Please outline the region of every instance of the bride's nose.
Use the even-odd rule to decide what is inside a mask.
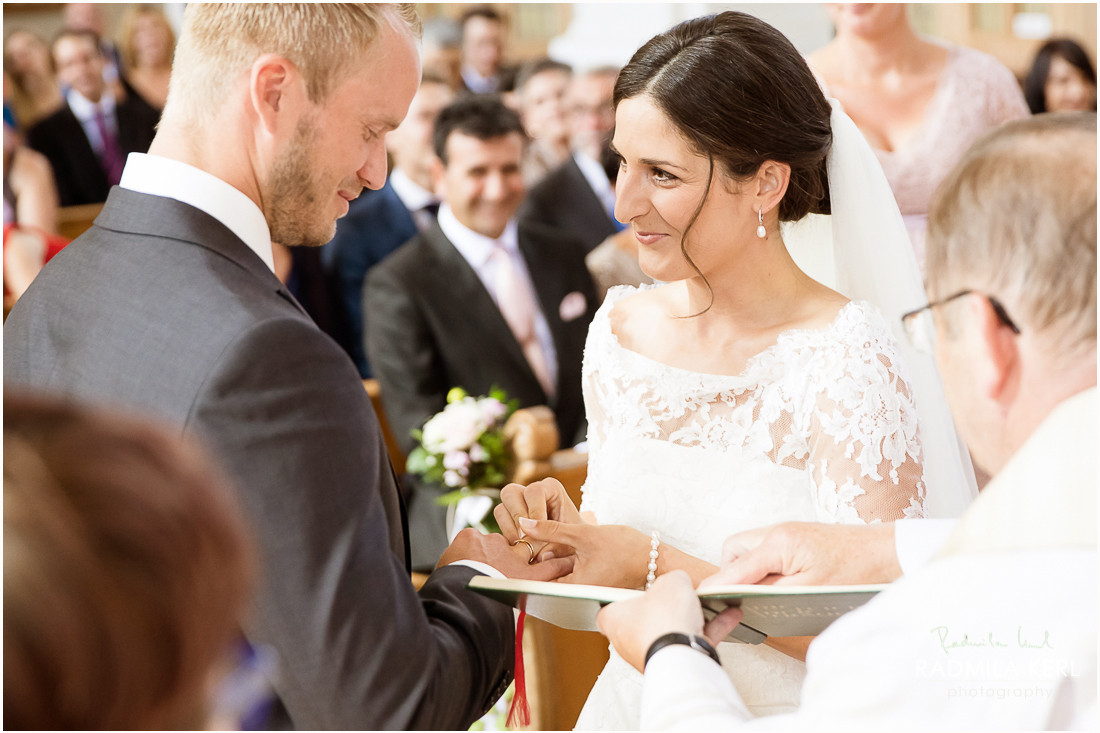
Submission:
[[[615,219],[624,224],[628,224],[648,209],[648,202],[636,176],[627,168],[622,168],[619,173],[616,183],[616,194],[614,212]]]

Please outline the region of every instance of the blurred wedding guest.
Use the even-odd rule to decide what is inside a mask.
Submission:
[[[97,36],[93,32],[64,30],[54,40],[52,51],[59,79],[69,87],[62,108],[29,129],[27,143],[50,159],[61,206],[104,202],[111,187],[119,183],[127,154],[134,152],[145,152],[153,140],[158,114],[146,104],[129,97],[120,100],[104,81],[102,72],[104,61]]]
[[[417,40],[420,21],[412,4],[188,3],[184,15],[168,100],[149,154],[130,154],[122,183],[113,189],[94,225],[55,258],[14,306],[4,326],[3,375],[7,386],[24,385],[157,414],[182,433],[204,439],[232,480],[260,550],[263,573],[242,629],[253,648],[271,647],[277,663],[274,685],[295,729],[466,729],[502,695],[513,675],[515,631],[512,609],[466,589],[473,575],[489,574],[549,580],[563,573],[566,561],[529,565],[527,547],[512,547],[499,535],[460,532],[419,592],[410,583],[403,505],[371,402],[350,359],[305,313],[274,274],[271,243],[317,247],[332,239],[336,221],[363,188],[380,188],[386,177],[385,136],[403,119],[420,80]]]
[[[461,18],[462,40],[462,56],[461,77],[466,90],[476,93],[489,93],[505,91],[501,86],[505,54],[505,24],[503,16],[489,6],[476,6],[465,11]]]
[[[349,205],[349,213],[337,223],[336,234],[323,251],[324,264],[348,330],[345,338],[338,339],[353,358],[362,378],[370,378],[372,374],[363,345],[364,322],[370,317],[363,309],[363,288],[367,274],[372,268],[421,231],[428,229],[435,221],[441,200],[434,192],[431,168],[435,155],[432,142],[432,132],[436,117],[454,98],[454,91],[444,78],[425,72],[418,90],[403,121],[387,137],[386,146],[393,166],[385,185],[376,191],[366,190]]]
[[[1033,114],[1062,111],[1097,111],[1097,85],[1095,69],[1087,53],[1078,43],[1068,38],[1055,38],[1047,41],[1039,48],[1024,83],[1024,92],[1029,108]]]
[[[530,139],[525,153],[524,166],[525,183],[529,187],[535,184],[549,171],[557,168],[567,160],[571,152],[569,120],[566,103],[566,95],[573,71],[569,65],[547,58],[543,58],[528,62],[519,68],[516,78],[516,97],[518,110],[526,132]]]
[[[951,406],[975,457],[994,477],[925,562],[866,605],[836,621],[811,645],[799,711],[782,717],[755,721],[718,665],[701,652],[735,625],[739,612],[727,612],[705,627],[693,586],[685,574],[662,576],[644,598],[606,607],[597,620],[617,650],[644,674],[642,726],[656,730],[895,730],[1097,730],[1097,545],[1096,242],[1096,113],[1040,115],[1008,124],[979,140],[937,190],[930,213],[928,262],[929,304],[905,317],[907,332],[935,352]],[[898,557],[876,557],[869,538],[884,528],[789,525],[752,549],[727,552],[728,565],[703,584],[775,582],[851,583],[849,565],[896,567],[901,559],[901,522],[898,527]],[[815,565],[834,565],[837,571],[800,580]]]
[[[5,122],[3,130],[4,138],[3,167],[3,252],[4,294],[17,298],[23,293],[45,263],[66,244],[67,240],[57,235],[57,218],[58,200],[49,163],[45,157],[22,144],[19,134]]]
[[[425,20],[423,30],[421,52],[423,70],[425,74],[443,78],[454,92],[463,89],[462,72],[462,28],[458,22],[450,18],[439,16]]]
[[[498,386],[523,407],[547,404],[554,412],[561,442],[570,446],[584,439],[586,430],[581,385],[581,362],[586,331],[595,309],[595,292],[583,260],[583,246],[566,234],[514,219],[525,190],[521,169],[525,134],[518,116],[493,95],[465,95],[440,112],[434,128],[432,178],[442,201],[437,220],[369,272],[364,290],[365,348],[388,416],[402,449],[408,453],[417,443],[410,433],[446,406],[447,391],[458,385],[474,396]],[[446,544],[444,508],[434,502],[439,490],[416,484],[408,503],[414,567],[432,566]]]
[[[610,154],[609,145],[615,121],[612,105],[612,96],[618,68],[602,67],[574,74],[567,93],[572,154],[562,165],[546,174],[531,190],[520,212],[521,218],[562,230],[581,240],[589,251],[622,228],[614,218],[615,194],[609,170],[613,172],[618,163]]]
[[[903,3],[825,4],[837,31],[833,41],[809,56],[811,66],[827,86],[827,93],[838,99],[874,149],[905,219],[918,262],[923,272],[925,224],[931,195],[941,179],[983,131],[1029,113],[1020,88],[1012,72],[993,57],[979,51],[916,34],[909,23],[907,6]]]
[[[8,92],[18,128],[24,132],[40,120],[50,115],[63,106],[64,100],[54,68],[49,47],[41,37],[29,30],[19,29],[9,33],[4,42],[3,66],[5,75],[12,81]]]
[[[122,20],[120,52],[124,70],[123,83],[152,107],[159,111],[163,109],[168,93],[168,86],[175,44],[175,34],[163,11],[152,5],[132,5]]]
[[[86,31],[96,34],[104,60],[102,72],[105,83],[118,94],[123,94],[121,80],[123,63],[119,49],[108,32],[100,3],[66,3],[63,12],[63,29],[75,31]]]
[[[55,398],[5,389],[3,410],[4,476],[4,729],[85,730],[108,729],[203,729],[207,719],[207,693],[223,672],[251,586],[256,561],[242,518],[223,477],[198,447],[160,424]]]
[[[651,284],[655,281],[643,271],[639,263],[638,243],[631,230],[624,230],[611,235],[586,255],[586,265],[595,283],[601,304],[610,288],[619,285],[639,286],[645,284]]]

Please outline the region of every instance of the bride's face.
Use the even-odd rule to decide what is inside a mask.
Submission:
[[[732,264],[736,257],[735,242],[744,242],[755,236],[756,218],[745,197],[738,194],[736,184],[716,170],[708,194],[707,185],[711,175],[709,159],[696,153],[663,112],[646,95],[621,101],[616,112],[616,126],[612,144],[621,159],[616,186],[615,218],[631,227],[638,244],[640,268],[649,276],[662,281],[674,281],[698,276],[680,249],[687,230],[687,252],[700,271],[709,276]],[[699,208],[705,194],[706,202]]]

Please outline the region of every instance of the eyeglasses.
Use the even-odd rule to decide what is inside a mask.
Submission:
[[[931,309],[970,294],[978,294],[986,299],[1000,322],[1015,334],[1020,334],[1020,329],[1010,317],[1002,304],[995,298],[973,290],[967,289],[941,299],[933,301],[922,307],[902,315],[901,319],[907,337],[914,348],[919,351],[926,353],[932,353],[936,338],[936,332]]]

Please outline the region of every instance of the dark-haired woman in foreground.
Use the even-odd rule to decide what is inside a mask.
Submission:
[[[616,123],[613,146],[621,156],[615,217],[632,227],[644,273],[668,285],[612,288],[592,324],[585,353],[584,376],[591,452],[583,506],[600,524],[585,523],[554,482],[506,487],[497,516],[508,539],[556,543],[542,552],[576,552],[575,570],[567,581],[639,588],[669,569],[686,569],[696,582],[715,571],[724,538],[734,532],[791,520],[872,523],[936,513],[957,514],[970,498],[958,446],[929,360],[904,354],[886,321],[926,302],[902,222],[881,171],[854,124],[826,99],[799,53],[781,33],[751,16],[730,12],[686,22],[644,44],[620,75],[615,89]],[[742,697],[756,716],[796,707],[804,668],[797,641],[769,640],[773,647],[721,644],[719,651]],[[613,653],[578,722],[578,729],[637,728],[642,676]],[[790,255],[787,223],[832,210],[833,241],[812,241],[813,278]],[[928,434],[950,439],[929,451]],[[562,523],[521,520],[548,517]]]

